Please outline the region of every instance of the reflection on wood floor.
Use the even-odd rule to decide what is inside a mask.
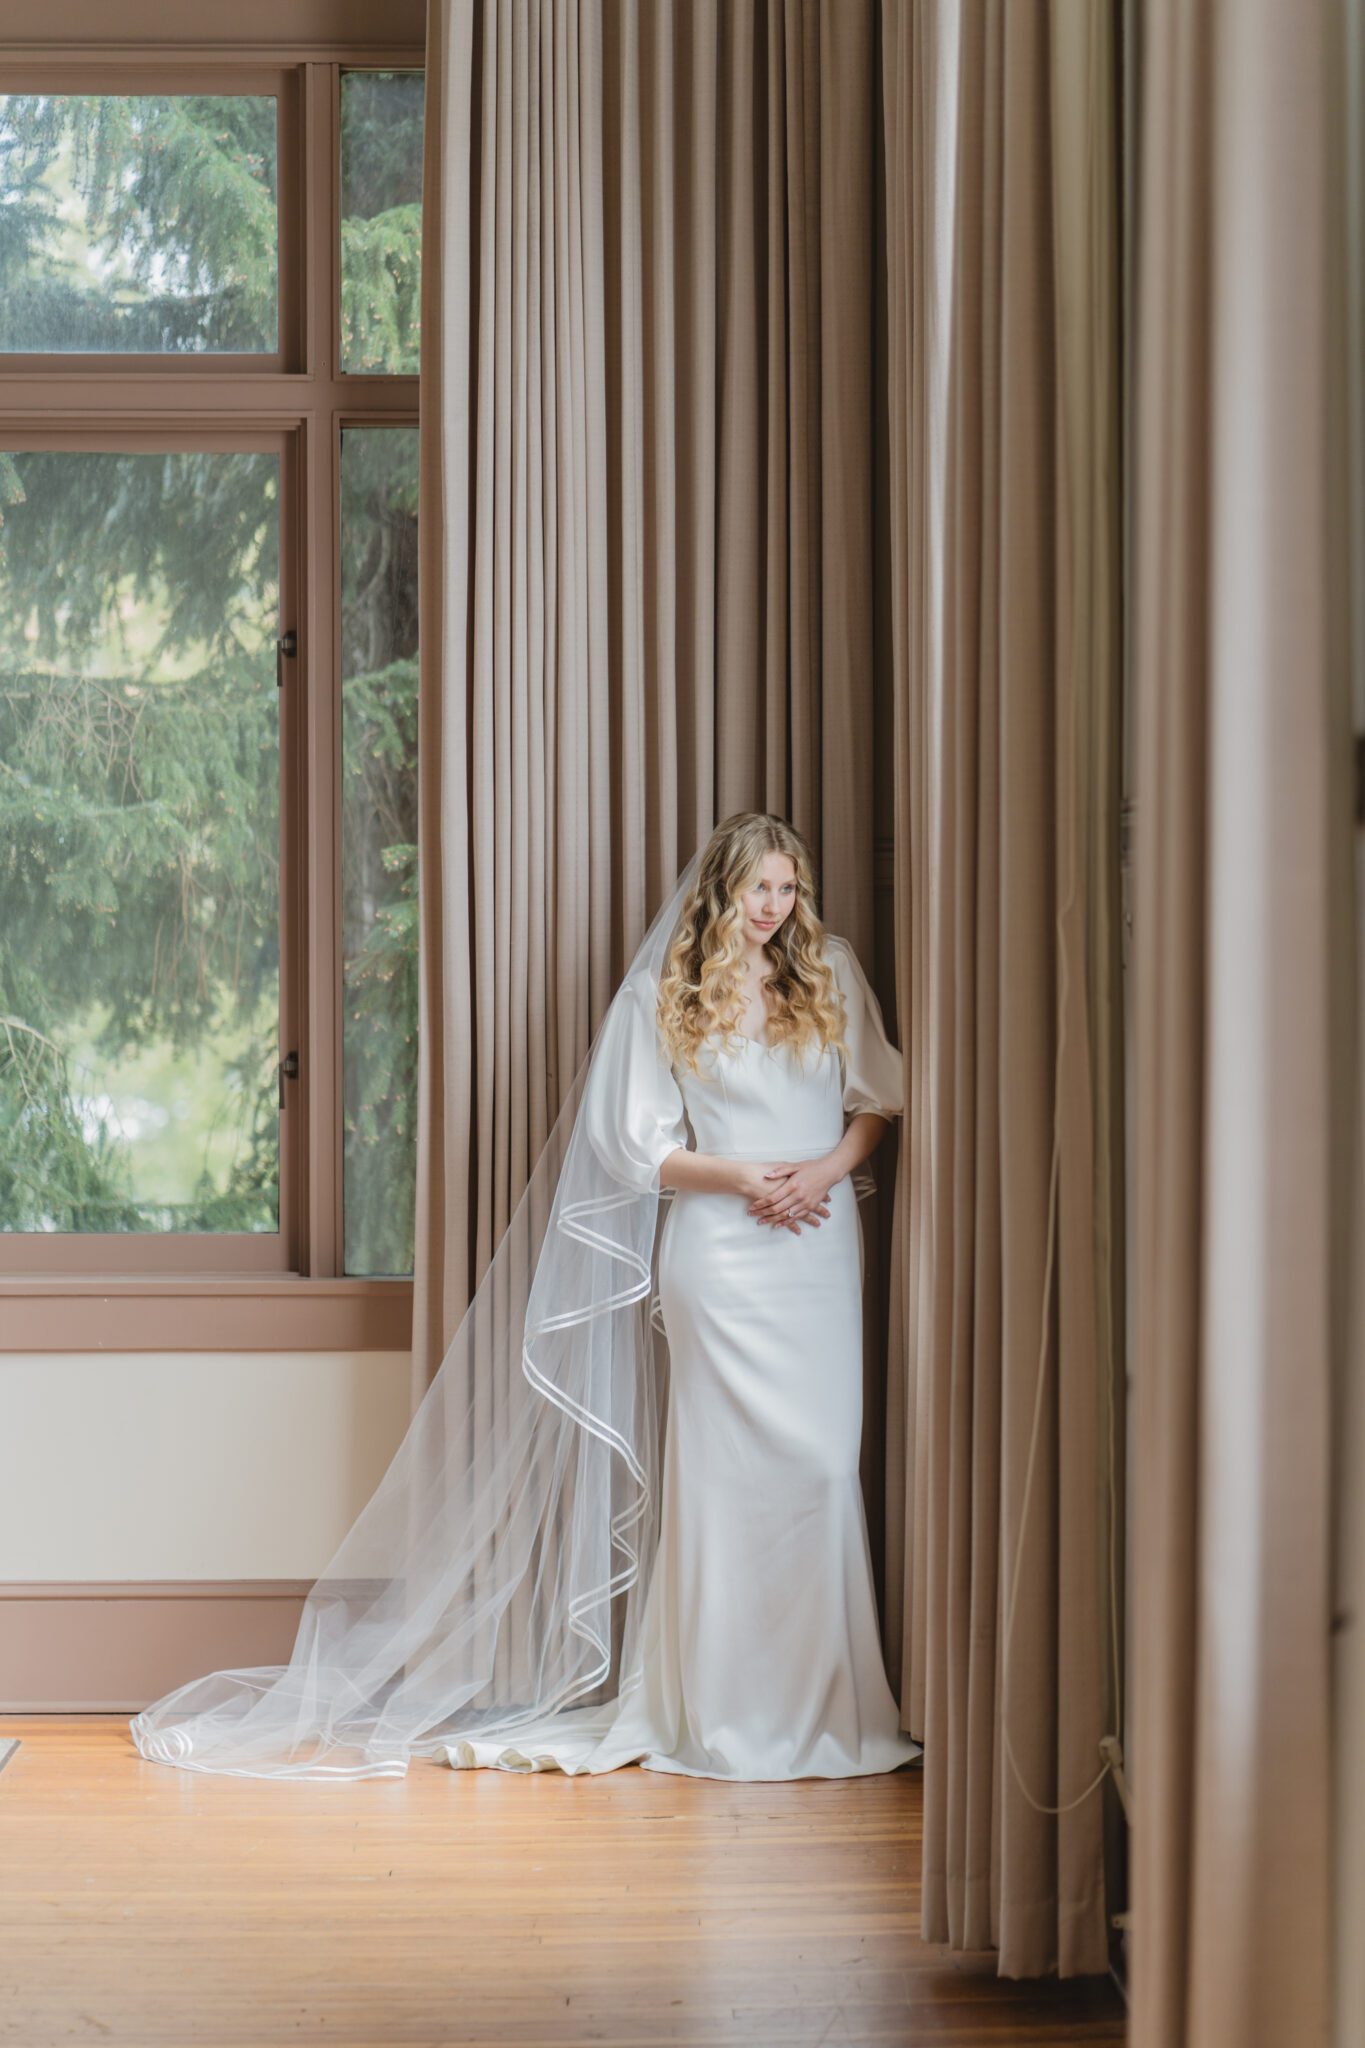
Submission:
[[[1125,2034],[1118,1998],[1105,1984],[1032,1986],[998,1981],[990,1957],[951,1957],[919,1941],[920,1771],[850,1782],[736,1786],[627,1769],[599,1779],[525,1778],[417,1765],[404,1782],[287,1785],[201,1777],[141,1762],[119,1717],[0,1720],[0,1740],[22,1738],[0,1782],[1,2039],[36,2048],[83,2039],[146,2048],[266,2048],[321,2041],[345,2048],[435,2048],[435,2044],[576,2044],[863,2043],[1118,2044]]]

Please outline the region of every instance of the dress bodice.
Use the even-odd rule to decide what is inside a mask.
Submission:
[[[603,1026],[602,1075],[611,1077],[611,1086],[589,1086],[582,1108],[592,1146],[614,1178],[639,1191],[657,1191],[662,1160],[679,1145],[707,1153],[750,1158],[814,1156],[832,1149],[842,1138],[846,1116],[865,1110],[893,1119],[902,1108],[901,1057],[886,1035],[877,999],[847,941],[827,933],[826,955],[844,999],[846,1051],[808,1047],[802,1052],[745,1038],[724,1045],[717,1037],[703,1047],[696,1072],[671,1066],[658,1044],[655,985],[648,976],[625,982]]]
[[[797,1157],[824,1153],[837,1144],[844,1130],[843,1077],[839,1055],[831,1047],[807,1048],[803,1053],[742,1038],[725,1045],[715,1038],[702,1050],[696,1074],[685,1068],[672,1070],[687,1120],[690,1147],[701,1152],[736,1157]]]

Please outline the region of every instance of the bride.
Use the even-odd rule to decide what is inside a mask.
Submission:
[[[853,1179],[901,1107],[900,1061],[854,952],[819,923],[810,850],[786,820],[748,812],[725,821],[686,869],[637,952],[497,1254],[382,1483],[307,1601],[290,1664],[196,1679],[136,1717],[131,1729],[143,1756],[196,1769],[262,1776],[353,1777],[401,1773],[414,1754],[472,1767],[599,1773],[634,1761],[654,1770],[725,1779],[840,1777],[892,1770],[920,1753],[902,1731],[881,1657],[858,1465],[862,1418],[862,1241]]]

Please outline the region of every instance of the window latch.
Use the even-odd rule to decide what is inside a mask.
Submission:
[[[291,1051],[279,1062],[277,1070],[278,1078],[278,1102],[281,1109],[285,1107],[285,1080],[298,1080],[300,1072],[300,1057],[298,1051]]]
[[[276,639],[277,674],[276,678],[277,688],[282,688],[284,679],[284,661],[297,657],[298,647],[298,639],[296,630],[290,629]]]

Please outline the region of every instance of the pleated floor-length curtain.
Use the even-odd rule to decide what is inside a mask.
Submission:
[[[1329,1],[1250,0],[1233,10],[1154,0],[1147,10],[1139,106],[1134,682],[1136,715],[1136,1326],[1134,1372],[1134,1777],[1132,2003],[1135,2048],[1310,2048],[1329,2039],[1332,1415],[1347,1357],[1351,1146],[1359,1086],[1350,1030],[1355,925],[1351,880],[1351,731],[1346,644],[1342,247],[1341,12]]]
[[[1355,1062],[1342,1111],[1355,1128],[1354,1184],[1344,1220],[1349,1299],[1346,1337],[1334,1424],[1335,1498],[1337,1514],[1334,1596],[1334,1744],[1332,1806],[1335,1837],[1332,1884],[1334,1929],[1333,2048],[1351,2048],[1365,2037],[1365,1949],[1357,1935],[1365,1920],[1365,1753],[1357,1734],[1365,1719],[1365,1488],[1359,1481],[1365,1469],[1365,831],[1357,831],[1355,853]],[[1346,297],[1345,356],[1348,363],[1365,361],[1365,13],[1344,3],[1343,63],[1345,163],[1341,269]],[[1347,423],[1349,458],[1351,641],[1354,729],[1365,735],[1365,381],[1356,376],[1348,383],[1341,414]]]
[[[422,424],[421,1041],[414,1398],[427,1386],[507,1223],[626,960],[678,869],[721,816],[749,806],[787,814],[812,841],[822,870],[824,913],[874,968],[873,690],[874,14],[863,0],[431,0],[428,25]],[[497,1387],[488,1387],[485,1424],[497,1428]]]
[[[907,1505],[900,1597],[904,1719],[925,1742],[924,1934],[962,1948],[997,1947],[1003,1975],[1099,1972],[1108,1967],[1106,1768],[1100,1747],[1118,1715],[1119,1195],[1119,559],[1116,61],[1109,10],[1035,0],[910,0],[885,12],[899,1013],[910,1060],[905,1145],[897,1214],[888,1484]]]

